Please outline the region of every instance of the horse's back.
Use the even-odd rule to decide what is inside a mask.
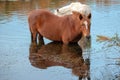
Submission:
[[[39,10],[34,10],[29,13],[29,17],[27,18],[36,18],[36,19],[40,17],[42,18],[45,17],[54,16],[54,14],[53,14],[47,10],[43,9],[37,9]]]
[[[43,26],[45,24],[46,25],[50,25],[51,22],[52,24],[55,20],[56,18],[57,20],[57,16],[50,12],[50,11],[43,9],[37,9],[39,10],[34,10],[29,13],[28,20],[30,27],[34,27],[33,26],[37,28],[38,27]]]

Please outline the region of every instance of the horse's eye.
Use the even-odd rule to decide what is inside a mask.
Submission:
[[[79,18],[81,21],[83,18],[83,17],[80,13]]]

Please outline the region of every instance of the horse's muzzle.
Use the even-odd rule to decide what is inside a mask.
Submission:
[[[88,40],[92,38],[91,37],[90,35],[88,36],[85,37],[88,39]]]

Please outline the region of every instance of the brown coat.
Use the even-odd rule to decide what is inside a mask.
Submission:
[[[68,44],[70,42],[77,42],[81,37],[83,33],[83,36],[89,36],[90,30],[90,22],[79,13],[77,12],[73,12],[73,14],[60,17],[55,15],[52,13],[46,10],[40,9],[39,10],[35,10],[30,13],[28,18],[29,26],[31,33],[32,38],[32,42],[37,42],[37,34],[39,33],[40,38],[45,37],[51,40],[56,41],[61,41],[65,44]],[[85,25],[84,23],[86,20],[89,26],[88,27],[89,30],[87,30],[85,29]]]

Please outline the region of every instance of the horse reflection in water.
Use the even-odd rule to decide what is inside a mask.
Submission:
[[[67,68],[71,68],[72,69],[72,73],[77,76],[79,76],[79,80],[81,80],[85,79],[90,80],[89,73],[89,68],[90,66],[88,62],[86,63],[83,58],[82,53],[82,48],[77,44],[71,43],[73,44],[65,45],[59,42],[52,42],[46,45],[41,45],[31,44],[30,47],[30,52],[29,59],[31,63],[32,66],[42,69],[45,69],[49,67],[56,66],[62,66]]]

